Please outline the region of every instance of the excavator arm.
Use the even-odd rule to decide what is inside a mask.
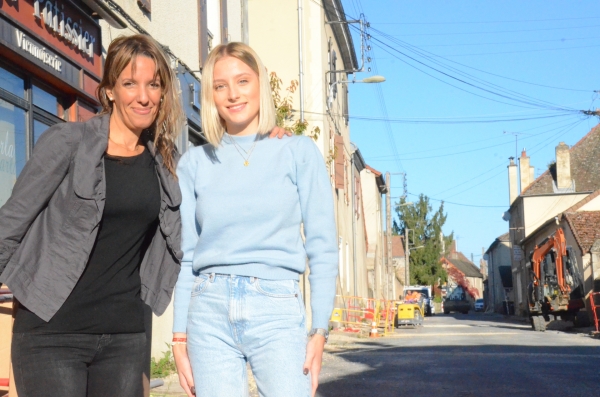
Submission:
[[[541,279],[541,263],[547,255],[554,249],[556,255],[555,255],[557,282],[559,288],[563,294],[571,291],[565,281],[563,257],[564,259],[567,255],[566,240],[562,228],[559,228],[554,235],[547,238],[540,246],[536,246],[532,254],[531,258],[533,274],[534,278],[533,282],[535,286],[539,286],[542,281]]]

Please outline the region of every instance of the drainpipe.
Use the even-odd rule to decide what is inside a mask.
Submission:
[[[303,21],[302,12],[303,14],[302,1],[304,0],[298,0],[298,44],[299,66],[299,81],[300,113],[300,122],[304,122],[304,100],[303,77],[303,44],[302,35]]]
[[[357,243],[356,228],[356,215],[355,211],[357,210],[356,195],[355,165],[354,156],[357,148],[351,143],[352,146],[354,146],[354,150],[351,156],[351,163],[352,193],[352,223],[353,245],[353,260],[354,296],[358,296],[357,257],[357,252],[356,247]]]

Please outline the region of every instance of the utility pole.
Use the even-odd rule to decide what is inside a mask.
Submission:
[[[390,290],[389,286],[390,281],[393,283],[393,278],[390,280],[390,273],[393,269],[392,248],[392,229],[391,224],[392,220],[391,207],[391,176],[389,172],[386,172],[386,185],[387,189],[386,200],[386,213],[387,219],[386,224],[387,232],[386,230],[387,242],[387,255],[386,278],[387,282],[386,295],[386,299],[390,300],[389,299]]]
[[[410,272],[409,268],[410,250],[408,236],[409,229],[405,226],[405,286],[409,286],[410,284]]]

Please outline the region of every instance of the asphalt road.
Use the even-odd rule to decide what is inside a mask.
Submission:
[[[353,339],[341,336],[333,337],[321,374],[318,397],[400,396],[421,397],[484,396],[488,397],[539,396],[600,396],[600,339],[595,339],[583,330],[565,330],[561,323],[548,326],[559,330],[549,330],[543,333],[532,331],[530,326],[524,323],[506,320],[502,317],[479,314],[459,315],[429,316],[421,328],[397,330],[392,337],[373,339]]]

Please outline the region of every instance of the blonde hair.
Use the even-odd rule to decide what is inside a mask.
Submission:
[[[102,106],[102,113],[112,113],[112,104],[105,91],[112,89],[115,85],[121,73],[130,63],[135,70],[135,60],[139,55],[152,59],[156,66],[156,76],[160,77],[161,87],[161,101],[154,123],[147,129],[154,143],[156,151],[161,155],[164,164],[171,174],[175,176],[175,167],[173,156],[176,150],[175,145],[175,139],[181,130],[185,116],[183,110],[179,93],[179,87],[177,79],[171,67],[167,56],[162,49],[160,44],[147,35],[138,34],[130,36],[122,36],[111,42],[107,52],[102,80],[97,88],[96,94]]]
[[[225,131],[225,123],[218,113],[213,97],[213,75],[216,62],[225,57],[230,56],[238,59],[247,65],[257,74],[259,79],[260,99],[259,121],[257,134],[265,134],[271,131],[276,124],[276,114],[268,74],[262,62],[254,50],[247,45],[239,42],[232,42],[219,45],[212,50],[203,68],[202,75],[202,94],[201,109],[202,129],[209,143],[215,147],[219,145]]]

